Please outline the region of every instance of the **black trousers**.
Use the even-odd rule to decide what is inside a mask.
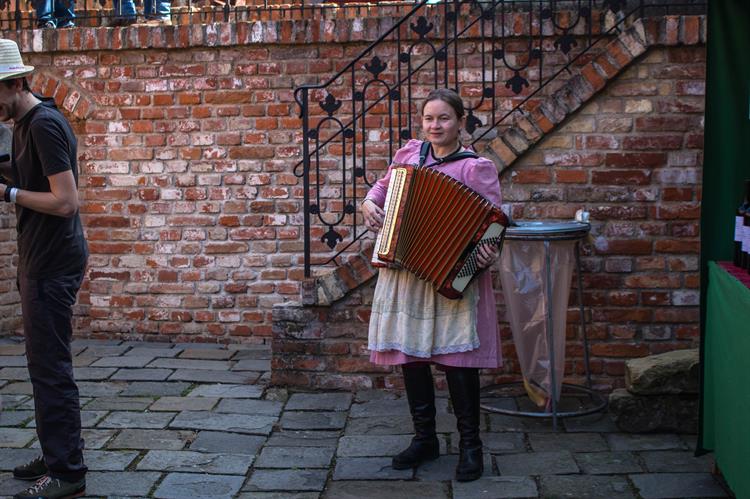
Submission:
[[[86,269],[81,268],[80,272],[55,278],[33,279],[18,275],[18,286],[21,296],[27,361],[33,392],[37,433],[50,476],[66,481],[77,481],[84,478],[87,470],[83,460],[83,441],[81,437],[81,427],[79,393],[74,379],[71,348],[72,330],[72,309]]]

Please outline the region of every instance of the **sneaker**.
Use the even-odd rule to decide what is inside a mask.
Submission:
[[[26,464],[14,468],[13,473],[13,478],[21,480],[38,480],[47,474],[48,469],[44,460],[43,456],[38,456]]]
[[[55,29],[56,25],[54,21],[50,20],[42,22],[41,22],[37,24],[37,28],[40,29]]]
[[[75,482],[68,482],[45,475],[32,486],[25,490],[13,496],[13,499],[70,499],[80,497],[84,495],[86,486],[85,479]]]
[[[57,29],[70,28],[76,27],[73,21],[69,20],[68,20],[57,25]]]

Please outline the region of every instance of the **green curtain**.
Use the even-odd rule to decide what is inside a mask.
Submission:
[[[704,366],[705,342],[706,293],[708,278],[707,261],[731,260],[733,255],[734,212],[744,194],[744,180],[750,177],[750,3],[746,0],[709,0],[708,7],[706,110],[705,115],[705,142],[701,215],[701,359]],[[705,452],[703,432],[703,399],[701,405],[701,432],[698,443],[698,453]]]

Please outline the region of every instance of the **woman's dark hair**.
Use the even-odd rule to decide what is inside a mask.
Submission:
[[[22,80],[22,90],[26,91],[31,92],[31,89],[26,78],[22,77],[23,78],[14,78],[3,80],[1,80],[4,85],[8,88],[10,88],[15,84],[15,80],[19,80],[18,79]]]
[[[422,106],[422,114],[425,107],[428,102],[436,100],[440,100],[451,106],[455,112],[458,119],[460,119],[464,116],[465,112],[464,106],[461,97],[454,90],[445,88],[439,88],[431,91],[426,98]]]

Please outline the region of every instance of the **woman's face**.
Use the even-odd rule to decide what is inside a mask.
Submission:
[[[422,123],[422,127],[425,139],[433,144],[433,146],[444,147],[454,145],[458,140],[460,131],[464,123],[464,118],[459,119],[454,110],[449,104],[441,100],[432,100],[427,103],[423,110]]]

